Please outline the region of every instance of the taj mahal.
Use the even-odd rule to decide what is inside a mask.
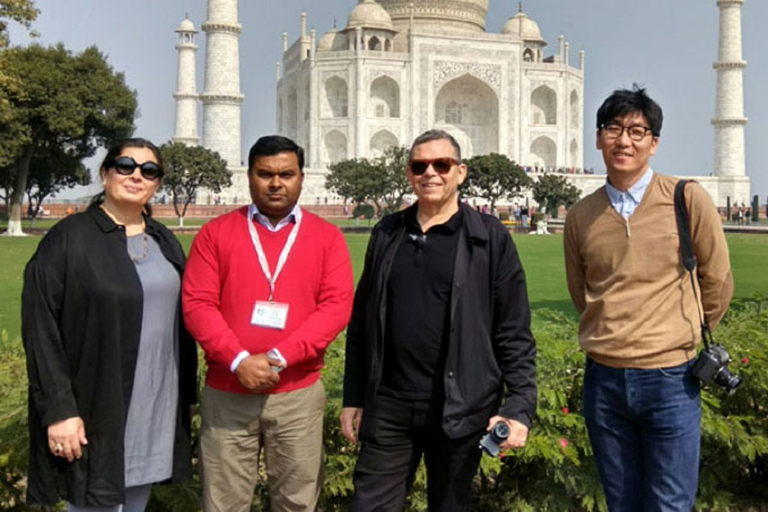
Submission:
[[[520,9],[512,13],[499,33],[487,32],[485,22],[490,0],[360,0],[348,14],[344,28],[333,27],[322,35],[307,29],[307,14],[301,13],[299,37],[291,43],[283,32],[283,52],[277,67],[275,132],[292,138],[306,149],[306,162],[303,201],[338,202],[324,186],[328,165],[349,158],[380,156],[389,146],[408,145],[421,132],[437,126],[452,134],[462,146],[462,157],[493,153],[502,153],[528,170],[534,179],[543,172],[561,172],[586,195],[602,185],[606,177],[583,171],[585,51],[572,57],[568,42],[562,34],[550,52],[537,23]],[[200,26],[206,35],[203,93],[199,93],[195,82],[196,28],[188,18],[177,29],[178,72],[177,76],[175,141],[202,145],[219,153],[233,172],[233,186],[223,194],[231,201],[249,189],[241,149],[240,109],[244,96],[240,89],[238,0],[208,0],[208,19]],[[718,84],[714,120],[715,141],[714,170],[710,176],[695,176],[719,206],[731,202],[750,202],[750,183],[745,171],[744,152],[743,69],[741,42],[741,8],[744,0],[718,0],[720,29],[718,61],[714,63]],[[202,138],[198,137],[197,104],[202,103]]]

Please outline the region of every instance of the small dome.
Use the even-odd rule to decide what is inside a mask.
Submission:
[[[370,29],[374,29],[394,31],[392,21],[390,16],[382,6],[374,0],[361,0],[355,8],[350,13],[346,29],[354,29],[358,27]]]
[[[197,32],[193,23],[189,18],[185,18],[181,23],[176,31],[177,32]]]
[[[528,41],[542,43],[546,42],[542,38],[538,24],[522,12],[518,12],[515,16],[509,19],[504,26],[502,30],[502,34],[515,35],[524,41]]]
[[[317,51],[337,51],[346,49],[347,40],[346,36],[337,29],[333,28],[323,35],[317,43]]]

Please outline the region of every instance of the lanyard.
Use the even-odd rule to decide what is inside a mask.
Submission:
[[[274,276],[272,276],[258,233],[253,223],[253,219],[256,215],[257,211],[254,205],[250,205],[247,218],[250,235],[257,254],[263,272],[268,281],[270,288],[269,302],[273,302],[274,294],[275,284],[293,246],[297,236],[301,220],[300,216],[295,216],[296,220],[293,228],[279,257]]]

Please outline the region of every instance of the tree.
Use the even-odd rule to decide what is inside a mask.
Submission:
[[[511,199],[520,195],[522,191],[530,186],[531,180],[519,166],[504,155],[493,153],[486,155],[479,155],[465,161],[468,169],[467,178],[462,188],[468,195],[482,198],[490,202],[490,212],[494,213],[496,203],[502,199]]]
[[[406,168],[408,164],[410,153],[409,148],[404,146],[392,146],[385,151],[383,156],[376,159],[374,166],[374,172],[378,172],[385,186],[381,197],[386,206],[385,211],[389,213],[397,211],[401,208],[406,194],[411,193],[412,189],[406,175]]]
[[[88,185],[91,181],[90,172],[80,159],[63,152],[57,146],[56,147],[42,148],[34,158],[30,166],[30,172],[26,189],[30,215],[33,221],[38,215],[42,204],[46,197],[54,195],[60,191],[78,185]]]
[[[378,185],[372,164],[368,159],[359,158],[357,159],[345,159],[328,166],[330,172],[326,177],[326,188],[333,191],[347,201],[351,201],[357,205],[365,204],[369,201]]]
[[[132,135],[137,105],[135,92],[127,88],[123,75],[112,70],[101,53],[93,46],[74,56],[60,44],[46,48],[36,45],[25,48],[14,48],[0,52],[0,67],[14,80],[21,85],[21,90],[9,95],[10,119],[0,121],[1,147],[10,152],[9,162],[15,177],[11,194],[9,223],[7,235],[21,236],[21,206],[33,160],[42,153],[55,150],[79,161],[93,155],[98,147]],[[9,134],[14,134],[15,144],[9,142]]]
[[[401,207],[404,197],[410,190],[405,171],[408,158],[408,148],[395,146],[386,150],[384,155],[373,160],[364,158],[348,159],[329,165],[329,173],[326,177],[326,187],[339,195],[346,200],[350,200],[357,205],[371,203],[375,208],[377,217],[386,211],[395,211]]]
[[[39,13],[39,9],[34,8],[34,0],[0,0],[0,51],[7,48],[10,42],[8,31],[8,21],[12,21],[20,24],[29,29]],[[0,59],[0,123],[7,121],[12,117],[9,107],[9,94],[17,94],[21,87],[19,81],[7,75]],[[8,165],[7,156],[7,150],[0,143],[0,167]],[[37,35],[33,32],[33,36]]]
[[[544,174],[539,179],[532,187],[532,194],[533,198],[539,205],[543,209],[555,219],[558,215],[558,209],[562,204],[568,209],[579,200],[581,195],[581,190],[570,183],[565,177],[552,174]]]
[[[7,48],[9,44],[8,25],[7,19],[19,23],[29,29],[32,21],[36,20],[39,10],[35,8],[33,0],[0,0],[0,49]]]
[[[173,142],[162,145],[160,149],[162,154],[165,174],[163,180],[163,187],[171,192],[174,209],[179,220],[179,226],[183,226],[183,220],[189,205],[196,197],[198,190],[202,187],[216,193],[221,192],[222,188],[230,186],[232,173],[227,167],[226,161],[216,152],[211,151],[201,146],[190,146],[177,142]]]

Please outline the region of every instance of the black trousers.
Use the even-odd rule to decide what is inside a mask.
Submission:
[[[415,401],[379,396],[371,406],[365,408],[360,431],[361,448],[353,478],[355,491],[351,512],[401,512],[423,454],[427,472],[428,512],[456,512],[469,510],[471,499],[471,484],[480,462],[481,454],[478,443],[485,430],[457,439],[450,439],[441,428],[442,404],[434,404],[429,401]]]

